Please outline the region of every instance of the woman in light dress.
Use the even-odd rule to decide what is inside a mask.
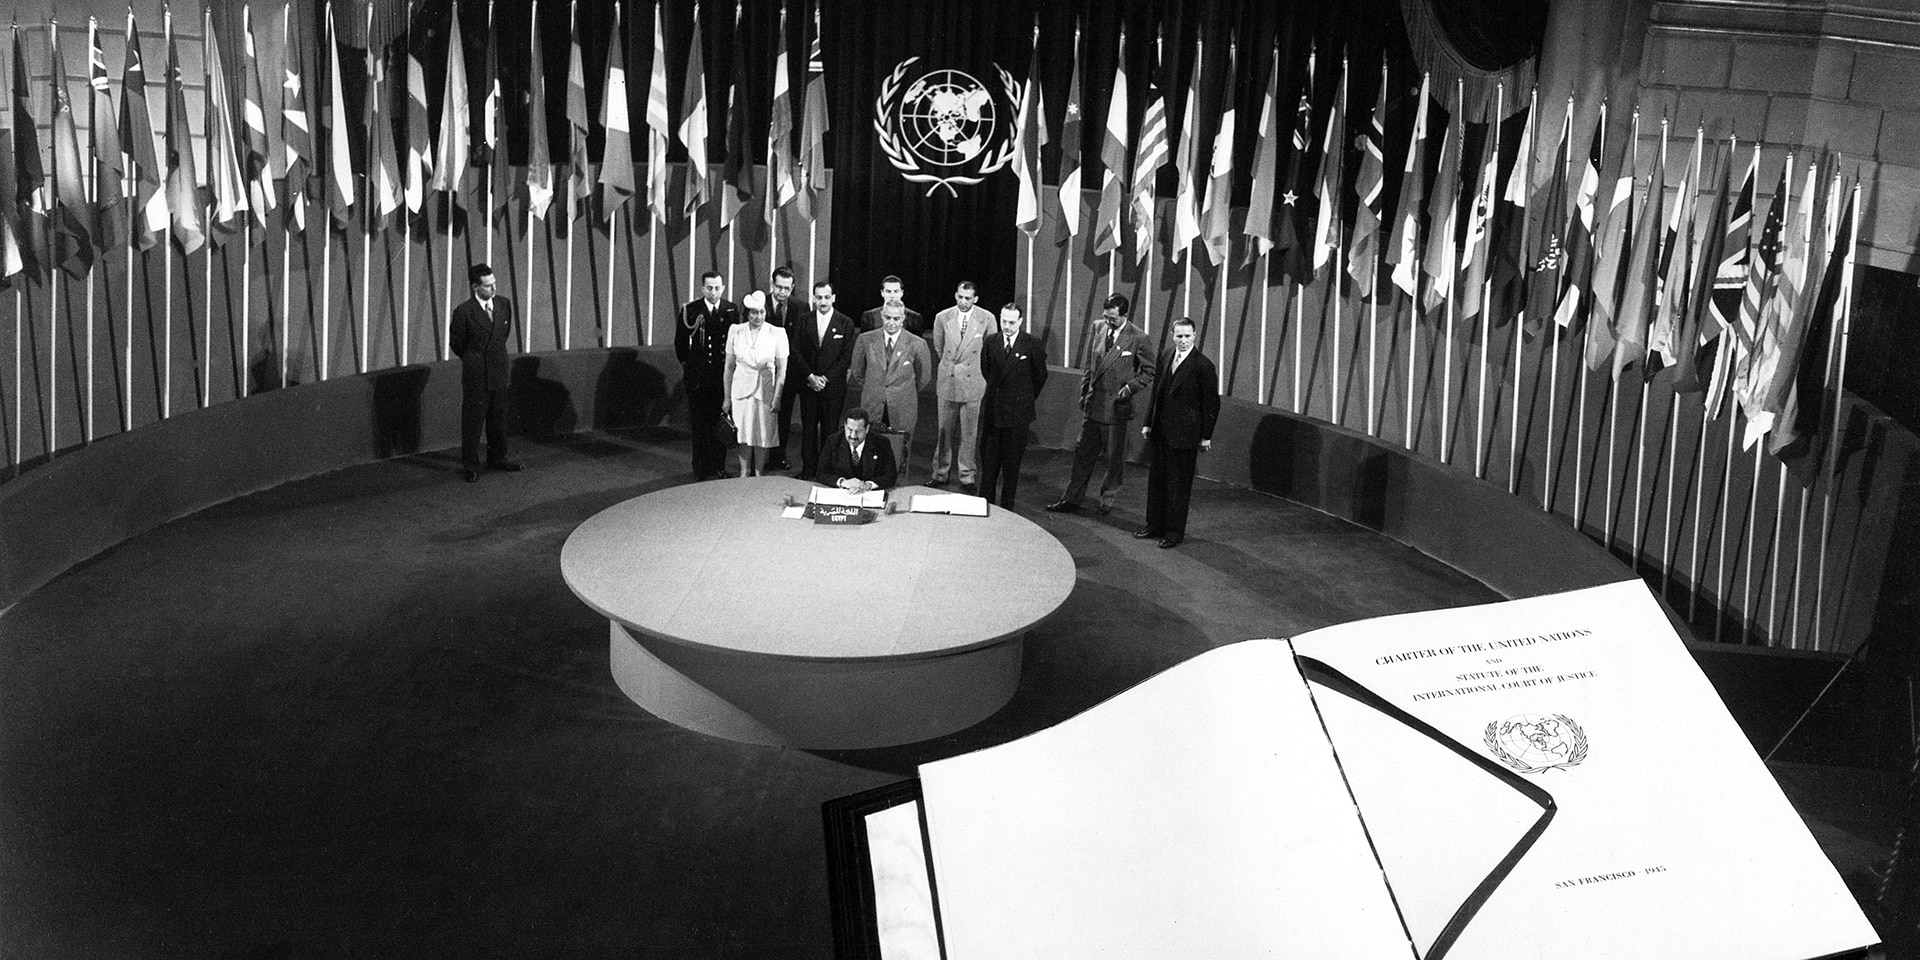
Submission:
[[[746,320],[729,328],[723,381],[729,385],[727,410],[735,423],[741,477],[758,475],[779,440],[776,416],[789,354],[788,338],[785,329],[767,322],[767,297],[763,291],[754,291],[741,300]]]

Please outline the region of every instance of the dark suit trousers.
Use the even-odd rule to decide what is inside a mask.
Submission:
[[[776,460],[786,460],[794,414],[800,394],[804,389],[801,382],[805,378],[794,376],[790,366],[788,378],[783,386],[776,417],[778,422],[778,445],[774,450],[772,458]],[[805,434],[803,421],[803,444]],[[800,458],[805,461],[804,452]]]
[[[1092,476],[1095,462],[1106,455],[1106,469],[1098,497],[1102,504],[1111,506],[1123,482],[1123,474],[1130,420],[1121,420],[1111,424],[1103,424],[1084,417],[1082,429],[1074,450],[1072,472],[1063,499],[1069,502],[1078,502],[1084,495]]]
[[[689,424],[692,453],[691,466],[697,479],[723,472],[727,450],[714,436],[721,418],[722,388],[720,371],[697,367],[687,367],[684,373],[684,384],[689,410]]]
[[[803,386],[799,393],[802,432],[800,456],[802,474],[810,476],[817,474],[820,466],[820,453],[824,441],[838,436],[846,398],[845,393],[816,392]]]
[[[476,387],[463,388],[461,414],[462,438],[462,462],[469,467],[480,466],[480,444],[483,427],[486,438],[488,463],[507,460],[506,420],[509,392],[507,388],[488,389]]]
[[[1193,482],[1197,467],[1198,448],[1173,449],[1156,436],[1148,439],[1149,470],[1146,518],[1146,529],[1164,535],[1185,533],[1188,518]]]
[[[1015,501],[1020,470],[1028,442],[1029,429],[1026,424],[999,428],[983,422],[979,435],[980,472],[979,477],[979,494],[990,502],[1011,507]]]

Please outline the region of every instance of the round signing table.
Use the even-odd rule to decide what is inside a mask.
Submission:
[[[881,514],[868,524],[843,527],[781,517],[786,495],[804,503],[811,483],[771,476],[689,484],[630,499],[590,517],[570,535],[561,552],[562,576],[578,598],[609,618],[611,673],[627,696],[660,718],[699,732],[742,742],[831,749],[886,746],[921,741],[966,728],[996,712],[1012,695],[1018,682],[1024,632],[1054,612],[1070,594],[1076,577],[1072,557],[1052,535],[1015,513],[992,508],[987,518],[905,513],[912,494],[936,492],[910,486],[891,492],[901,513]]]

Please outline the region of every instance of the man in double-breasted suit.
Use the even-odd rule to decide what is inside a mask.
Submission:
[[[718,271],[707,271],[702,278],[703,297],[685,305],[675,329],[675,350],[683,369],[683,383],[688,403],[692,471],[697,481],[728,476],[725,470],[726,448],[716,436],[721,415],[726,347],[729,328],[742,319],[737,306],[723,298],[725,283]]]
[[[1044,385],[1049,370],[1038,340],[1022,330],[1023,315],[1019,306],[1010,302],[1000,310],[998,333],[987,336],[981,351],[981,364],[986,385],[981,407],[979,434],[980,475],[979,494],[1003,508],[1014,508],[1020,469],[1028,441],[1029,426],[1035,418],[1036,399]]]
[[[456,307],[450,321],[449,348],[462,362],[462,394],[461,417],[463,478],[468,482],[476,482],[481,471],[480,442],[483,427],[487,446],[487,468],[517,472],[522,466],[507,459],[506,416],[509,399],[509,370],[507,350],[514,324],[513,303],[496,297],[496,277],[488,264],[477,264],[470,268],[469,275],[473,297]]]
[[[852,318],[834,308],[836,297],[831,283],[821,280],[812,285],[812,312],[789,328],[789,383],[797,383],[802,429],[799,478],[812,480],[818,475],[821,445],[831,439],[839,427],[846,399],[848,376],[857,332]]]
[[[937,363],[936,389],[937,437],[932,471],[927,486],[945,487],[956,460],[962,493],[973,493],[976,486],[976,458],[981,399],[987,386],[981,372],[981,345],[996,333],[991,313],[977,306],[977,290],[971,281],[962,281],[956,289],[954,306],[937,313],[933,326],[933,354]]]
[[[1046,506],[1048,512],[1070,512],[1078,510],[1096,462],[1104,453],[1108,461],[1099,494],[1098,513],[1110,513],[1122,482],[1128,432],[1135,398],[1151,388],[1156,372],[1145,334],[1127,320],[1131,302],[1122,294],[1112,294],[1103,304],[1102,325],[1094,331],[1081,389],[1082,428],[1075,447],[1071,476],[1062,499]]]
[[[1177,547],[1184,539],[1198,452],[1209,449],[1220,406],[1217,372],[1213,363],[1196,349],[1196,328],[1188,318],[1180,318],[1172,327],[1173,346],[1163,356],[1143,421],[1142,434],[1148,445],[1149,472],[1146,524],[1133,535],[1139,539],[1159,539],[1160,548]]]
[[[769,298],[767,322],[787,330],[790,352],[793,345],[796,330],[808,317],[810,311],[806,304],[793,298],[795,279],[793,271],[784,265],[773,270],[768,290]],[[787,452],[796,401],[802,386],[800,377],[789,376],[784,383],[775,416],[778,424],[779,445],[773,450],[766,467],[774,470],[790,468]]]
[[[860,331],[864,332],[882,329],[884,313],[890,308],[897,308],[902,312],[904,328],[923,339],[931,336],[930,329],[919,312],[906,307],[903,302],[904,294],[903,282],[898,276],[888,275],[882,282],[882,305],[863,311],[860,320]]]
[[[889,306],[883,316],[882,328],[860,334],[855,343],[849,374],[849,388],[858,391],[860,405],[873,417],[873,428],[910,434],[916,426],[920,393],[933,382],[934,370],[926,342],[904,328],[904,308]]]

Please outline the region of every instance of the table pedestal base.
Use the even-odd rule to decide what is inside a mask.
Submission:
[[[1017,636],[968,651],[925,657],[832,660],[783,658],[691,647],[643,634],[610,620],[610,667],[617,684],[630,699],[660,718],[697,732],[741,742],[818,749],[853,749],[914,743],[965,729],[992,715],[1011,698],[1019,679],[1024,638]]]

